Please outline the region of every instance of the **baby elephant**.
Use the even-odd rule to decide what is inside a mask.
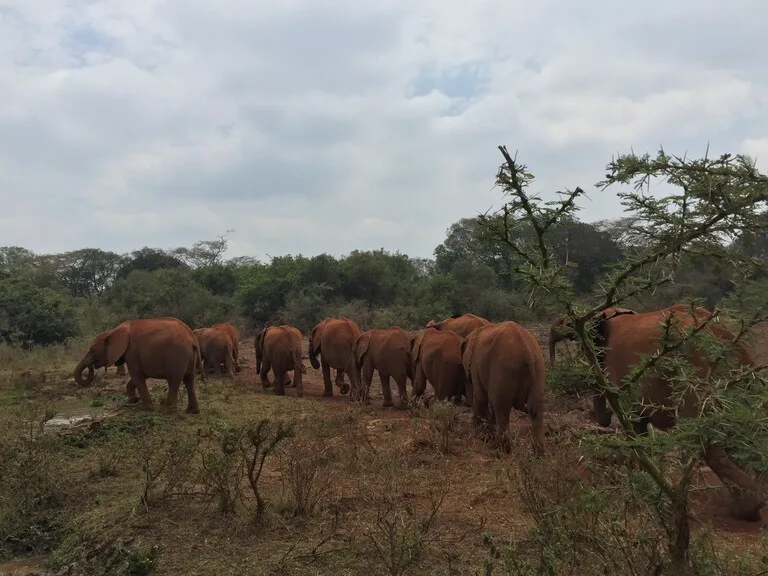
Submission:
[[[482,326],[471,332],[461,345],[462,360],[467,378],[466,388],[468,400],[473,408],[473,419],[476,429],[485,426],[495,429],[496,439],[504,451],[510,451],[506,435],[512,407],[529,415],[532,424],[534,453],[541,455],[544,451],[544,395],[545,377],[544,358],[537,340],[531,332],[511,320],[501,323]]]
[[[275,395],[285,395],[285,387],[286,371],[293,371],[297,398],[303,396],[303,382],[302,375],[307,373],[302,361],[302,347],[301,334],[297,328],[288,325],[268,326],[258,333],[255,340],[256,369],[260,376],[264,392],[269,385],[268,372],[272,370],[275,380]]]
[[[212,370],[220,374],[221,365],[224,364],[226,372],[228,378],[234,379],[234,366],[233,345],[231,337],[228,332],[223,329],[211,327],[209,328],[202,328],[194,330],[200,344],[203,362],[203,373],[205,374]]]

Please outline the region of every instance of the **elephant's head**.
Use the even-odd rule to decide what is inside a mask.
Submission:
[[[604,369],[605,347],[610,339],[610,323],[607,321],[620,315],[629,314],[634,315],[638,313],[630,309],[615,307],[610,307],[599,313],[595,319],[596,322],[594,343],[597,348],[597,358]],[[610,425],[613,414],[612,410],[608,406],[605,397],[601,394],[595,394],[593,397],[593,411],[596,419],[599,425],[606,427]]]
[[[256,364],[256,371],[258,375],[261,371],[261,367],[263,359],[264,340],[269,327],[265,326],[260,332],[258,332],[255,338],[254,345]]]
[[[309,337],[308,352],[310,363],[314,369],[320,369],[320,363],[317,356],[321,351],[320,347],[320,343],[323,330],[328,320],[327,317],[326,319],[317,324],[311,331]]]
[[[96,336],[91,342],[87,351],[74,370],[74,378],[80,386],[88,386],[93,382],[95,369],[124,363],[124,356],[129,345],[131,328],[129,322],[124,322],[113,329]],[[82,373],[87,367],[89,376],[83,378]]]
[[[555,361],[555,348],[557,343],[564,340],[575,340],[575,334],[571,325],[570,327],[565,316],[559,316],[551,325],[549,335],[549,355],[551,363]]]
[[[358,370],[362,368],[364,356],[368,351],[372,334],[372,330],[367,330],[360,335],[357,339],[354,346],[354,350],[355,364]]]

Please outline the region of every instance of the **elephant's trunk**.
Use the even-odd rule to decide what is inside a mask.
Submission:
[[[550,362],[553,363],[555,362],[555,352],[556,344],[558,340],[556,334],[552,332],[549,339],[549,354]]]
[[[95,373],[93,363],[87,354],[78,364],[75,369],[73,375],[75,380],[79,386],[88,386],[94,381]],[[87,367],[88,371],[88,376],[83,379],[82,373]]]

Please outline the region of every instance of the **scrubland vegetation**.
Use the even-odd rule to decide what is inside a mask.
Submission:
[[[687,160],[666,156],[623,156],[608,163],[607,189],[589,195],[621,194],[626,210],[619,220],[583,223],[575,215],[584,193],[579,187],[547,205],[527,192],[533,176],[504,150],[497,179],[504,201],[499,212],[456,222],[428,261],[382,251],[354,252],[342,258],[282,256],[263,263],[244,258],[225,260],[226,236],[167,251],[147,247],[124,256],[95,248],[43,256],[18,247],[0,248],[0,557],[0,572],[25,565],[64,574],[433,574],[633,574],[768,574],[766,521],[741,522],[729,515],[729,493],[700,460],[705,446],[719,442],[742,468],[768,482],[768,397],[761,372],[694,375],[680,358],[650,360],[670,372],[674,390],[695,389],[702,401],[701,413],[666,431],[637,434],[630,425],[640,406],[634,386],[613,386],[599,368],[589,322],[608,306],[651,310],[696,299],[709,310],[717,309],[753,349],[759,365],[768,359],[766,206],[768,181],[745,156]],[[253,333],[267,323],[289,323],[305,333],[324,316],[349,316],[363,329],[397,326],[418,331],[428,322],[468,311],[493,321],[514,320],[531,330],[545,348],[550,324],[558,314],[570,318],[578,339],[547,368],[546,455],[534,458],[525,415],[511,417],[512,452],[500,453],[474,435],[469,408],[448,403],[413,403],[407,411],[380,408],[378,378],[374,379],[374,403],[362,406],[341,395],[323,399],[321,373],[307,366],[303,398],[262,393],[253,360]],[[124,405],[124,379],[108,369],[88,388],[77,388],[71,373],[91,336],[127,319],[174,315],[194,329],[227,319],[241,327],[243,369],[233,381],[209,376],[199,387],[201,414],[142,413]],[[593,423],[589,395],[601,389],[619,422],[605,428]],[[653,196],[644,187],[661,177],[675,188]],[[726,357],[726,350],[704,340],[700,343],[712,357]],[[154,397],[164,394],[166,382],[150,381]],[[664,353],[682,349],[683,343],[669,341]],[[90,415],[80,423],[65,418]]]

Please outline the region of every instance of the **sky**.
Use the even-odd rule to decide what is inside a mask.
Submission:
[[[146,246],[167,249],[230,233],[228,257],[333,254],[381,248],[429,258],[452,223],[502,205],[494,180],[502,158],[496,146],[504,143],[537,177],[530,190],[551,199],[554,191],[580,186],[589,192],[578,215],[584,222],[623,216],[615,192],[594,189],[612,155],[631,151],[655,153],[661,147],[674,154],[743,152],[756,156],[760,168],[768,166],[768,71],[766,67],[768,3],[761,0],[716,1],[680,2],[637,0],[633,2],[529,0],[407,0],[282,0],[278,2],[225,0],[0,0],[0,245],[21,245],[41,254],[93,247],[124,253]]]

